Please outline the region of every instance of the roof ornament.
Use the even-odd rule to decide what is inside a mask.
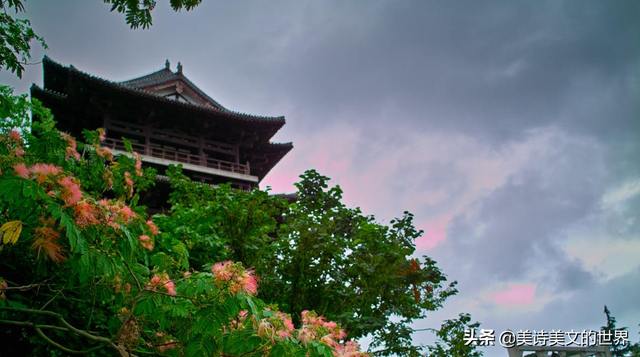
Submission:
[[[170,69],[170,61],[167,59],[166,58],[165,67],[166,69]]]
[[[180,72],[180,75],[183,71],[183,67],[181,63],[179,62],[178,61],[177,68],[179,74]]]

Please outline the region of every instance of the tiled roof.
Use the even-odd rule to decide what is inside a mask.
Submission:
[[[285,120],[284,116],[272,117],[255,115],[237,112],[224,109],[197,104],[179,101],[161,96],[151,92],[139,89],[134,85],[127,85],[126,83],[154,75],[162,71],[155,72],[149,75],[125,82],[115,82],[78,70],[72,65],[67,67],[60,64],[45,55],[43,62],[63,68],[90,80],[97,81],[116,89],[152,98],[176,105],[213,113],[236,119],[267,124],[273,124],[278,123],[280,127],[285,124]],[[173,74],[170,70],[166,70]],[[187,78],[183,76],[181,78]]]
[[[127,81],[119,82],[123,85],[131,88],[140,89],[159,85],[165,83],[176,81],[181,81],[203,98],[214,106],[221,110],[232,112],[210,97],[180,72],[176,73],[165,67],[165,68],[144,76],[138,77]]]

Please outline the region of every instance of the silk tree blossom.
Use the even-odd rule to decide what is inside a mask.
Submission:
[[[133,195],[133,182],[131,178],[131,174],[129,172],[125,172],[124,174],[125,186],[124,188],[128,195],[131,196]]]
[[[0,299],[6,299],[5,291],[8,286],[7,282],[2,278],[0,278]]]
[[[141,235],[139,238],[140,243],[142,247],[150,251],[151,251],[154,249],[154,245],[152,240],[151,239],[148,235]]]
[[[22,177],[26,179],[36,179],[39,184],[44,183],[48,179],[60,174],[62,172],[62,168],[51,164],[37,163],[28,168],[23,163],[19,163],[14,167],[14,171],[17,175]]]
[[[67,159],[74,158],[78,161],[80,159],[80,155],[77,151],[77,144],[74,138],[70,135],[66,133],[60,133],[60,136],[67,141],[68,145],[65,152],[65,158]]]
[[[95,150],[96,154],[96,155],[109,161],[112,161],[113,159],[113,155],[110,149],[108,148],[104,148],[100,146],[96,146]]]
[[[338,324],[332,321],[326,321],[324,317],[318,315],[312,311],[305,310],[301,313],[303,325],[298,332],[297,339],[304,345],[311,341],[320,342],[332,347],[335,350],[334,355],[338,356],[336,353],[344,348],[337,341],[344,339],[347,337],[345,330],[340,328]]]
[[[61,187],[61,197],[65,202],[66,206],[71,206],[78,202],[82,199],[82,192],[80,191],[79,182],[76,178],[70,177],[65,177],[57,181]]]
[[[53,220],[49,222],[44,222],[44,227],[39,227],[34,230],[34,240],[30,248],[37,252],[38,259],[43,256],[48,258],[56,263],[60,263],[66,260],[66,258],[63,254],[63,250],[56,242],[61,235],[61,233],[48,225],[53,224]]]
[[[21,133],[20,133],[16,131],[12,130],[7,133],[7,134],[11,140],[12,140],[16,143],[20,143],[22,136],[21,138]]]
[[[236,295],[239,291],[252,296],[257,293],[257,279],[253,274],[253,270],[244,268],[241,263],[234,263],[230,261],[216,263],[213,267],[212,270],[216,284],[220,287],[224,288],[228,288],[232,295]]]
[[[111,227],[116,230],[120,229],[121,225],[125,225],[131,222],[132,219],[136,216],[134,212],[126,205],[121,201],[117,201],[113,204],[110,200],[104,199],[98,200],[98,206],[102,209],[105,219],[106,225]]]
[[[360,351],[360,345],[355,341],[347,341],[344,345],[340,345],[336,347],[334,353],[333,351],[334,356],[339,357],[370,357],[369,354]]]
[[[151,280],[147,285],[147,289],[152,291],[156,291],[158,287],[159,288],[163,288],[167,294],[172,295],[176,295],[177,293],[175,289],[175,285],[173,281],[169,277],[167,273],[163,272],[164,273],[154,275],[154,276]]]
[[[29,179],[29,171],[23,163],[19,163],[14,166],[14,170],[15,174],[22,177],[26,179]]]
[[[107,189],[111,190],[113,187],[113,174],[110,170],[106,169],[104,174],[103,177],[103,178],[107,184]]]
[[[258,325],[257,335],[261,337],[270,339],[274,343],[278,340],[282,340],[293,337],[294,326],[291,319],[290,315],[277,311],[272,311],[273,316],[262,319]]]
[[[73,206],[74,216],[77,225],[81,228],[85,228],[91,225],[99,224],[100,220],[97,218],[98,212],[97,208],[86,200],[82,200],[77,203]]]
[[[56,166],[51,164],[37,163],[39,164],[35,164],[28,169],[31,174],[36,178],[39,184],[44,183],[48,179],[54,176],[58,175],[62,172],[62,168]]]
[[[238,313],[238,317],[234,319],[230,319],[230,322],[228,326],[229,330],[245,329],[245,321],[246,321],[249,314],[247,310],[242,310]],[[252,320],[255,321],[255,319]]]
[[[124,288],[123,290],[122,280],[117,276],[116,276],[113,283],[114,285],[114,289],[116,293],[120,292],[120,291],[124,290],[124,292],[129,293],[131,290],[131,285],[130,283],[126,283],[124,284]]]
[[[99,128],[95,131],[97,132],[99,136],[98,137],[100,142],[104,142],[106,138],[106,132],[104,128]]]
[[[135,172],[137,176],[142,176],[143,174],[143,172],[141,168],[142,164],[141,158],[140,158],[138,153],[137,152],[133,152],[133,155],[136,161],[135,166]]]
[[[148,220],[146,223],[149,228],[149,229],[154,236],[157,236],[159,233],[159,231],[157,227],[153,221],[152,220]]]

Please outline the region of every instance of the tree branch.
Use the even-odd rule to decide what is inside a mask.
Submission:
[[[73,350],[61,345],[47,337],[40,328],[36,327],[34,327],[35,330],[37,334],[47,342],[53,346],[63,351],[64,352],[71,354],[87,354],[100,348],[104,345],[102,344],[101,344],[92,348],[88,350]]]
[[[0,307],[0,311],[7,311],[30,314],[48,316],[56,318],[65,328],[59,327],[55,329],[60,329],[75,333],[92,341],[99,342],[103,344],[107,344],[120,352],[120,350],[111,339],[99,336],[96,336],[86,331],[75,328],[64,319],[60,314],[50,311],[35,310],[26,308]],[[38,334],[50,343],[54,341],[49,340],[41,331]],[[22,325],[36,328],[37,324],[28,323],[29,325]],[[20,323],[14,320],[14,324],[18,324]],[[43,326],[39,326],[36,331],[41,328]],[[54,342],[54,346],[58,345]]]

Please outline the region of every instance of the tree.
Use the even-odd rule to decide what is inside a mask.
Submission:
[[[419,355],[424,346],[413,346],[411,322],[440,307],[445,299],[456,292],[455,283],[445,285],[446,279],[433,260],[424,256],[422,262],[411,257],[415,250],[414,241],[423,233],[413,226],[413,215],[407,212],[388,226],[377,223],[374,217],[363,215],[360,210],[346,207],[342,202],[342,191],[339,186],[329,187],[329,179],[313,170],[308,170],[296,185],[298,189],[296,202],[288,206],[281,200],[258,190],[251,193],[230,191],[228,185],[214,188],[193,183],[176,171],[169,173],[174,191],[171,196],[172,207],[168,215],[156,218],[167,237],[181,237],[191,250],[196,250],[198,255],[188,257],[191,265],[198,268],[210,260],[232,259],[255,268],[261,282],[261,298],[294,316],[294,324],[301,322],[296,318],[306,309],[312,309],[344,325],[352,337],[359,338],[371,333],[374,337],[372,348],[378,355]]]
[[[151,13],[156,5],[156,0],[103,0],[104,2],[112,5],[111,11],[115,11],[125,14],[127,24],[133,29],[141,27],[144,29],[149,28],[152,24],[152,17]],[[170,5],[174,11],[179,11],[183,9],[190,11],[199,5],[203,0],[170,0]]]
[[[623,345],[616,343],[612,343],[611,348],[611,355],[614,357],[626,357],[631,356],[635,357],[640,356],[640,342],[632,343],[630,342]],[[606,317],[606,325],[602,326],[600,330],[610,333],[615,339],[616,331],[620,331],[617,333],[624,333],[628,335],[628,331],[627,327],[618,328],[616,325],[616,319],[611,313],[605,304],[604,309],[604,313]]]
[[[160,231],[138,203],[138,194],[153,184],[154,169],[141,169],[141,159],[128,147],[129,155],[114,156],[100,145],[102,130],[85,132],[85,142],[79,142],[67,134],[57,131],[50,112],[36,101],[30,103],[25,96],[14,96],[8,87],[0,87],[3,120],[0,124],[0,332],[3,342],[3,355],[32,356],[70,354],[135,356],[145,354],[175,356],[242,356],[259,355],[282,356],[363,356],[355,342],[341,342],[347,335],[340,325],[308,311],[303,314],[296,330],[290,316],[256,298],[258,283],[252,271],[240,263],[208,261],[194,270],[186,257],[190,256],[187,239],[172,239]],[[38,119],[27,127],[29,111]]]
[[[5,68],[16,74],[21,79],[24,67],[30,59],[31,41],[36,39],[46,50],[47,46],[43,38],[37,35],[30,26],[29,20],[23,19],[15,19],[6,12],[12,9],[17,13],[24,12],[24,5],[18,0],[0,0],[0,68]]]
[[[477,346],[473,343],[465,344],[465,331],[478,329],[480,325],[478,322],[470,323],[471,319],[469,314],[463,313],[455,320],[446,320],[438,331],[434,330],[438,339],[434,345],[428,347],[429,356],[434,357],[480,357],[484,354],[477,350]]]
[[[22,0],[0,0],[0,68],[8,69],[22,79],[24,66],[29,64],[31,47],[31,42],[36,40],[44,49],[48,48],[43,38],[35,34],[28,19],[16,19],[8,13],[13,11],[17,14],[25,12],[25,8]],[[147,29],[153,24],[152,12],[156,5],[156,0],[102,0],[111,5],[111,11],[116,11],[125,14],[126,23],[133,29],[140,28]],[[198,6],[203,0],[170,0],[170,5],[174,11],[191,10]]]

